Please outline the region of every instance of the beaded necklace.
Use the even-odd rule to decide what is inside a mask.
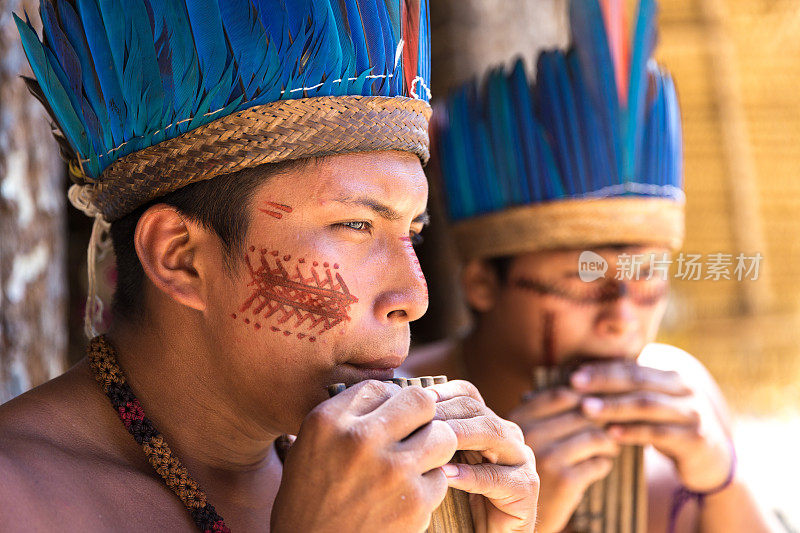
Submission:
[[[142,448],[149,462],[158,473],[166,484],[178,497],[189,512],[198,529],[205,533],[232,533],[207,499],[206,494],[190,476],[187,469],[172,452],[165,439],[146,415],[126,380],[123,371],[119,366],[112,346],[103,335],[91,339],[87,350],[90,367],[97,380],[128,431]]]

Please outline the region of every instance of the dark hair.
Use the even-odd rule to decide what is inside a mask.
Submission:
[[[134,234],[141,216],[151,206],[161,204],[172,206],[189,219],[216,233],[222,243],[226,268],[233,272],[234,258],[243,248],[243,242],[249,227],[250,219],[249,206],[258,187],[270,177],[308,163],[309,158],[278,163],[269,163],[191,184],[151,201],[112,223],[110,233],[116,259],[117,279],[112,308],[114,319],[136,323],[142,318],[144,305],[143,296],[144,272],[134,246]]]
[[[500,284],[505,284],[508,280],[508,275],[514,256],[502,256],[498,257],[493,257],[486,260],[487,266],[494,271]]]

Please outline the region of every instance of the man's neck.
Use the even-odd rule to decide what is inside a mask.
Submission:
[[[509,346],[504,346],[498,337],[478,325],[461,343],[461,356],[466,378],[477,387],[489,407],[503,418],[520,403],[523,394],[531,390],[533,383],[532,378],[533,372],[527,370],[525,364],[520,365],[520,361],[525,361],[525,354],[516,354]]]
[[[108,335],[117,350],[117,357],[131,387],[147,415],[164,436],[176,456],[187,468],[193,477],[206,491],[212,503],[224,500],[228,504],[214,503],[223,508],[255,509],[270,501],[280,482],[281,465],[272,444],[279,435],[245,419],[215,382],[206,347],[198,336],[186,335],[186,330],[172,333],[163,328],[117,325]]]

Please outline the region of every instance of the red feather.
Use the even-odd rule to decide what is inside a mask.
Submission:
[[[420,0],[404,0],[403,5],[403,19],[404,23],[403,32],[403,68],[406,94],[411,94],[414,80],[417,76],[418,68],[419,37],[420,17]]]
[[[604,20],[614,67],[620,105],[624,107],[627,103],[629,72],[629,60],[627,26],[625,19],[625,9],[620,0],[601,0],[600,5],[603,11]]]

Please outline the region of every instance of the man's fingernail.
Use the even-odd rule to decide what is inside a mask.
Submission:
[[[438,402],[439,400],[439,396],[437,392],[436,391],[429,388],[424,388],[425,393],[429,395],[433,400],[434,402]]]
[[[582,403],[584,410],[589,413],[594,414],[600,412],[603,408],[603,401],[597,398],[585,398]]]
[[[459,468],[457,465],[448,463],[442,466],[441,468],[443,472],[447,478],[453,478],[458,477],[459,473]]]
[[[571,381],[572,385],[578,387],[582,387],[588,385],[590,380],[589,375],[585,372],[581,371],[576,373],[571,376]]]

